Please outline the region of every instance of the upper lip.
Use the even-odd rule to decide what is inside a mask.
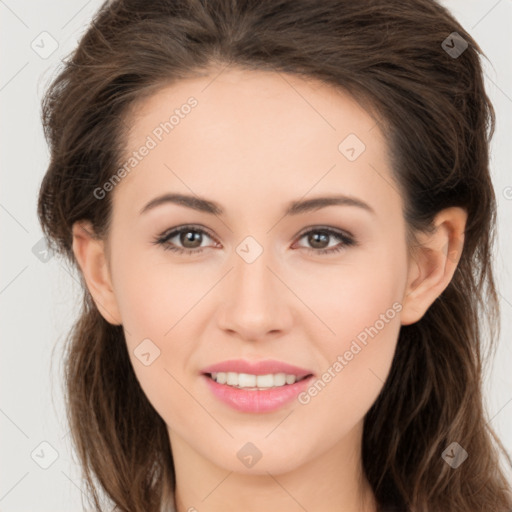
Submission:
[[[291,375],[296,375],[299,379],[314,373],[309,370],[280,361],[274,360],[252,361],[240,359],[233,359],[220,362],[201,369],[203,374],[209,374],[215,372],[228,372],[243,373],[257,375],[261,375],[283,373]]]

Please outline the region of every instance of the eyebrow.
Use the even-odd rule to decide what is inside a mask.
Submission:
[[[284,215],[295,215],[317,210],[326,207],[336,205],[357,207],[367,211],[375,215],[374,209],[363,201],[353,196],[341,195],[331,195],[333,196],[318,197],[305,200],[299,200],[290,202],[285,210]],[[170,203],[175,204],[203,212],[215,215],[223,215],[224,211],[220,205],[213,201],[193,196],[175,193],[168,193],[157,197],[148,202],[140,211],[140,215],[163,204]]]

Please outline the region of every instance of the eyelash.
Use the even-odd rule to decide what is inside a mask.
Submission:
[[[169,243],[168,240],[184,232],[190,231],[206,235],[215,240],[214,237],[205,230],[194,226],[182,226],[167,233],[165,233],[156,238],[152,243],[162,246],[164,250],[169,250],[179,254],[198,254],[202,252],[204,248],[189,249],[178,247]],[[343,244],[327,249],[317,249],[306,247],[301,247],[309,252],[317,254],[333,254],[338,252],[347,247],[356,246],[357,242],[352,236],[330,228],[318,227],[304,232],[299,236],[299,240],[311,233],[321,232],[338,238]]]

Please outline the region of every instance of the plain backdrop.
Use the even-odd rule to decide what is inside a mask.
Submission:
[[[1,63],[0,86],[1,124],[0,248],[0,318],[1,336],[0,379],[0,512],[49,512],[82,510],[80,491],[83,487],[71,444],[63,406],[60,359],[63,342],[78,308],[80,296],[76,277],[56,256],[47,260],[40,246],[42,234],[36,215],[36,203],[39,186],[46,169],[49,154],[43,135],[40,119],[40,101],[45,87],[58,68],[60,60],[74,48],[101,2],[97,0],[28,0],[24,1],[0,0],[0,43]],[[492,173],[499,205],[499,227],[496,263],[502,311],[502,332],[496,359],[485,376],[485,398],[490,422],[512,455],[512,289],[511,268],[512,248],[510,232],[512,217],[512,146],[510,136],[512,130],[512,0],[445,0],[445,4],[479,44],[490,61],[484,61],[488,93],[497,111],[497,125],[492,147]]]

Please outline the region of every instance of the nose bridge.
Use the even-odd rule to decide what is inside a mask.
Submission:
[[[238,332],[243,337],[256,339],[271,331],[282,330],[287,328],[290,317],[285,290],[283,286],[268,267],[275,267],[271,249],[263,246],[252,237],[246,237],[236,248],[233,258],[234,267],[229,282],[226,299],[222,305],[222,327]]]
[[[236,304],[249,306],[253,308],[255,312],[262,309],[265,304],[269,304],[272,299],[276,296],[275,284],[273,281],[274,277],[268,267],[272,267],[272,258],[270,247],[264,247],[252,237],[248,237],[240,243],[236,249],[236,256],[234,260],[233,286],[232,291]]]

